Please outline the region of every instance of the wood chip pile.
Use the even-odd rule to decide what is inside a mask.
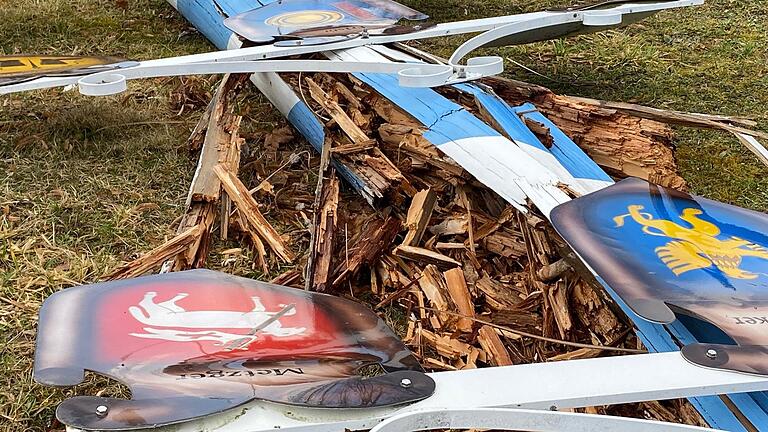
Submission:
[[[254,252],[253,268],[276,283],[354,298],[384,315],[428,370],[449,370],[575,359],[644,352],[628,320],[604,293],[569,264],[568,248],[536,210],[520,213],[423,138],[423,126],[354,77],[341,74],[283,75],[325,125],[326,138],[320,158],[309,146],[297,152],[297,134],[285,126],[247,146],[260,149],[241,161],[244,140],[237,134],[241,119],[233,111],[231,101],[245,78],[227,75],[188,144],[200,152],[200,162],[189,192],[187,212],[179,222],[176,237],[113,272],[111,279],[130,277],[161,269],[176,270],[205,266],[214,237],[237,239]],[[666,124],[591,101],[556,95],[544,88],[495,78],[485,82],[513,106],[530,100],[613,176],[639,176],[667,186],[684,188],[670,148],[671,130]],[[593,413],[609,413],[704,425],[697,412],[684,400],[585,409]],[[472,100],[448,89],[440,92],[493,125]],[[528,126],[547,144],[549,131],[534,124]],[[353,190],[339,173],[353,174],[361,183]]]

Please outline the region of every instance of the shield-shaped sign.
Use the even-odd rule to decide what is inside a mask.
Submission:
[[[231,408],[253,399],[316,407],[372,407],[404,403],[427,397],[435,388],[406,347],[374,313],[353,301],[204,270],[197,270],[70,288],[51,296],[41,308],[34,374],[36,382],[63,387],[81,383],[85,369],[117,379],[131,388],[132,400],[78,397],[63,402],[56,414],[64,424],[84,429],[114,430],[169,424]],[[390,373],[367,379],[358,376],[358,369],[377,363]],[[404,387],[399,384],[407,376],[411,384]]]
[[[62,76],[74,76],[83,75],[131,66],[137,63],[114,57],[90,56],[23,56],[0,56],[0,86],[28,81],[43,77]]]
[[[553,225],[573,249],[600,278],[641,318],[658,323],[671,323],[677,318],[676,313],[691,317],[705,325],[720,330],[702,332],[701,343],[683,347],[683,354],[691,361],[701,365],[758,374],[768,374],[768,280],[768,215],[658,186],[639,179],[629,178],[609,187],[556,207],[551,214]]]

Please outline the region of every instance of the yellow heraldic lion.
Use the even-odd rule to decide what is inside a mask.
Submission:
[[[768,260],[768,248],[734,236],[724,240],[716,238],[721,234],[720,229],[714,224],[697,217],[704,212],[695,208],[685,208],[679,218],[690,224],[690,228],[665,219],[654,219],[653,215],[640,211],[645,208],[641,205],[629,205],[627,214],[613,217],[617,227],[622,227],[627,216],[642,226],[642,232],[650,235],[667,237],[675,240],[655,249],[657,256],[676,276],[689,271],[714,266],[727,276],[738,279],[756,279],[759,275],[740,268],[743,257],[756,257]]]

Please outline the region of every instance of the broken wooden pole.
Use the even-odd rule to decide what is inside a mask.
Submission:
[[[234,89],[246,79],[246,75],[228,75],[224,76],[216,91],[207,111],[196,128],[191,139],[195,139],[205,132],[198,163],[187,198],[187,209],[177,229],[177,233],[183,233],[191,227],[200,225],[202,229],[198,239],[164,265],[164,269],[175,270],[203,267],[206,261],[210,244],[210,237],[216,216],[217,208],[221,193],[221,184],[213,171],[214,165],[223,164],[236,173],[240,162],[240,151],[243,140],[237,135],[242,117],[232,114],[230,105]]]
[[[639,117],[613,109],[605,108],[582,101],[578,98],[556,94],[547,88],[509,79],[495,77],[482,81],[491,86],[501,98],[514,105],[530,102],[580,147],[598,164],[610,174],[621,177],[632,176],[643,178],[660,185],[683,190],[686,186],[685,180],[679,175],[673,151],[670,144],[672,140],[672,129],[667,125],[658,121]]]
[[[320,292],[327,292],[334,248],[334,241],[338,218],[337,211],[338,207],[340,183],[334,169],[330,168],[327,178],[319,179],[319,199],[316,203],[315,215],[308,262],[305,289]]]

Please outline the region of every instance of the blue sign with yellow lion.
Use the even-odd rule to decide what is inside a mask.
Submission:
[[[639,179],[630,178],[604,189],[561,205],[554,209],[551,216],[553,225],[584,262],[641,317],[657,323],[670,323],[676,319],[675,313],[682,313],[711,323],[724,332],[739,346],[768,347],[768,215],[658,186]],[[768,372],[768,366],[757,367]]]

